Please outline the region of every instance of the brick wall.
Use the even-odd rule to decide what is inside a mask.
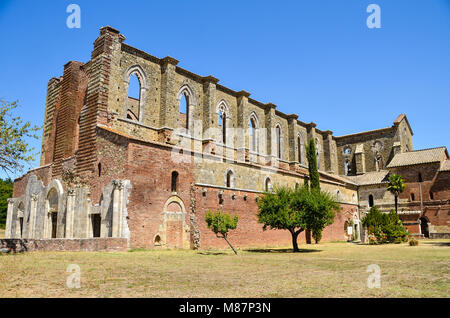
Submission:
[[[163,210],[168,199],[174,195],[180,198],[184,205],[187,211],[190,203],[190,186],[193,181],[192,171],[194,167],[189,163],[175,163],[171,158],[171,149],[166,147],[160,146],[149,147],[142,143],[130,141],[128,149],[128,159],[126,176],[133,186],[129,200],[128,206],[129,216],[128,222],[131,234],[130,241],[132,247],[144,247],[148,248],[154,246],[154,237],[159,232],[164,220]],[[173,171],[178,171],[178,184],[176,193],[171,192],[171,180]],[[186,218],[186,222],[190,221],[187,213]]]
[[[72,61],[65,65],[63,79],[61,85],[59,107],[55,110],[54,125],[55,129],[53,158],[51,159],[54,163],[52,171],[52,176],[61,176],[62,162],[65,158],[74,156],[75,146],[78,142],[75,138],[77,135],[78,118],[84,103],[88,78],[83,66],[84,63]]]
[[[29,172],[21,177],[14,180],[13,196],[11,197],[15,198],[19,197],[25,194],[29,178],[31,174],[35,174],[38,178],[40,180],[43,182],[44,186],[46,186],[50,183],[51,177],[51,167],[49,164],[48,166],[44,166],[33,170]]]
[[[290,246],[292,242],[290,233],[286,230],[262,230],[263,225],[257,222],[256,214],[258,209],[256,199],[261,194],[239,191],[227,190],[223,190],[215,188],[206,188],[206,193],[204,197],[202,188],[197,188],[195,194],[196,208],[196,213],[201,234],[201,248],[218,247],[228,247],[227,243],[222,239],[217,238],[213,232],[208,229],[205,220],[205,215],[209,209],[216,211],[220,209],[232,215],[238,214],[239,218],[237,230],[230,231],[229,239],[232,244],[238,247],[255,246]],[[334,223],[326,228],[323,233],[322,241],[346,240],[344,225],[346,219],[350,217],[355,210],[356,212],[356,206],[342,205],[342,211],[336,215]],[[305,232],[302,232],[298,239],[298,243],[306,243]],[[219,191],[223,191],[223,204],[219,206]],[[232,198],[234,193],[235,199]]]

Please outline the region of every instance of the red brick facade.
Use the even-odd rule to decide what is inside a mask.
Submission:
[[[263,231],[257,220],[257,198],[262,195],[262,185],[270,173],[281,184],[303,184],[308,172],[296,144],[302,134],[308,139],[316,139],[320,144],[321,182],[340,199],[342,211],[336,215],[334,223],[326,228],[323,234],[323,241],[346,240],[346,220],[359,220],[358,185],[338,174],[338,158],[341,162],[343,154],[337,155],[337,149],[341,150],[352,140],[356,152],[359,136],[335,138],[330,131],[320,131],[313,122],[309,124],[297,121],[297,115],[286,115],[276,111],[273,103],[264,104],[248,98],[250,93],[233,91],[217,84],[218,80],[210,76],[201,77],[176,66],[178,61],[169,57],[159,59],[122,43],[124,39],[116,29],[104,27],[94,45],[91,60],[85,64],[73,61],[66,64],[62,78],[49,80],[41,162],[41,167],[16,180],[14,186],[14,198],[24,197],[31,174],[35,174],[45,187],[55,180],[62,183],[63,193],[59,193],[59,200],[65,200],[56,211],[47,209],[49,199],[41,193],[33,207],[44,206],[35,222],[43,225],[38,229],[48,237],[50,222],[48,216],[58,212],[58,238],[68,233],[91,237],[95,231],[90,223],[97,217],[102,217],[102,229],[126,235],[130,247],[154,248],[162,245],[178,248],[193,248],[226,247],[226,242],[216,237],[206,226],[204,219],[208,210],[220,210],[239,215],[238,228],[230,233],[229,239],[236,247],[259,246],[287,246],[291,244],[291,237],[288,231],[272,230]],[[431,224],[446,226],[448,222],[449,202],[450,189],[450,172],[442,172],[438,163],[397,170],[406,178],[407,186],[400,199],[410,199],[410,210],[423,208],[423,215]],[[206,128],[217,125],[216,104],[222,105],[229,113],[226,121],[246,129],[247,116],[251,113],[246,107],[251,103],[255,114],[259,112],[262,125],[272,129],[282,121],[283,148],[280,141],[279,153],[274,155],[275,144],[268,138],[265,151],[250,153],[248,139],[240,148],[223,145],[206,134]],[[208,146],[213,150],[214,164],[201,166],[192,159],[187,162],[173,160],[172,154],[185,147],[177,143],[178,138],[192,145],[199,144],[192,157]],[[139,74],[142,100],[133,101],[137,119],[131,120],[125,116],[129,97],[124,96],[131,71]],[[189,84],[198,90],[187,98],[196,110],[180,115],[176,110],[178,99],[177,91]],[[200,136],[174,133],[176,121],[193,126],[190,115],[200,117]],[[384,138],[386,156],[392,157],[398,125],[394,126]],[[241,186],[225,185],[225,168],[243,172],[239,177]],[[66,204],[70,200],[71,217],[84,219],[72,221],[74,229],[66,224],[68,211]],[[415,224],[407,225],[411,232],[418,232],[417,217],[404,217]],[[73,171],[78,183],[65,179],[63,171]],[[131,188],[128,196],[123,192],[122,180],[127,180]],[[371,135],[365,135],[367,147],[372,145]],[[32,204],[27,202],[25,214],[32,210]],[[298,241],[306,242],[306,234],[302,233]],[[86,202],[73,202],[74,195]],[[229,153],[220,154],[218,149],[228,149]],[[17,201],[11,208],[17,214]],[[234,119],[227,107],[234,108]],[[106,224],[106,216],[115,222]],[[30,226],[29,234],[38,231]],[[268,128],[267,135],[274,133]],[[422,179],[418,182],[419,171]]]

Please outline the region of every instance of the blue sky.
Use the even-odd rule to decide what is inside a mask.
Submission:
[[[220,79],[220,83],[235,90],[243,89],[251,93],[253,99],[276,104],[281,112],[298,114],[300,120],[307,122],[314,121],[320,129],[333,131],[335,136],[390,126],[399,114],[406,113],[414,131],[414,149],[449,145],[450,95],[450,0],[382,0],[360,1],[353,0],[265,1],[242,0],[238,1],[154,1],[150,0],[106,1],[52,0],[42,1],[0,0],[0,37],[2,45],[0,52],[0,99],[19,100],[21,117],[37,125],[43,125],[47,82],[51,77],[62,75],[64,64],[70,60],[88,61],[100,27],[110,25],[120,30],[127,38],[127,43],[158,57],[172,56],[180,60],[180,66],[200,75],[212,75]],[[381,29],[369,29],[366,25],[367,5],[377,3],[381,9]],[[73,2],[81,7],[81,29],[68,29],[66,7]],[[40,150],[40,141],[32,141],[35,148]],[[39,166],[38,159],[31,166]]]

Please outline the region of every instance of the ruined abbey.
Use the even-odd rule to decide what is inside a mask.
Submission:
[[[420,150],[413,150],[413,132],[405,114],[399,115],[389,127],[342,136],[334,136],[332,131],[319,129],[314,122],[304,123],[297,115],[282,113],[275,104],[256,101],[245,90],[235,91],[221,85],[216,77],[198,75],[178,66],[178,61],[173,57],[158,58],[125,43],[125,37],[117,30],[109,26],[101,28],[89,62],[70,61],[65,65],[63,75],[49,80],[47,91],[40,166],[15,180],[13,198],[9,200],[6,233],[7,238],[28,240],[37,246],[52,248],[73,249],[88,246],[93,249],[124,248],[197,248],[224,247],[225,243],[207,229],[204,216],[209,209],[220,210],[239,215],[238,228],[230,234],[230,240],[237,246],[291,245],[291,237],[287,231],[263,230],[256,217],[258,196],[276,185],[300,186],[308,176],[305,146],[311,138],[315,140],[322,189],[334,194],[343,209],[323,234],[323,240],[348,240],[347,228],[350,223],[360,239],[365,237],[360,220],[373,204],[385,212],[393,208],[395,197],[385,189],[389,173],[396,173],[405,177],[406,189],[399,197],[399,216],[411,234],[428,237],[450,236],[450,160],[446,147]],[[129,85],[137,78],[138,96],[129,96]]]

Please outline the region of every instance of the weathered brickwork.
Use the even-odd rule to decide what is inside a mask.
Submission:
[[[158,58],[124,43],[125,37],[112,27],[104,27],[95,41],[90,61],[85,63],[72,61],[65,65],[63,77],[51,79],[48,84],[42,147],[41,166],[15,181],[13,198],[8,203],[7,237],[45,240],[39,245],[44,249],[77,249],[68,243],[49,243],[51,238],[103,238],[125,239],[128,247],[159,248],[199,248],[224,247],[226,243],[206,228],[204,217],[208,210],[220,210],[239,215],[239,226],[229,237],[237,247],[289,245],[291,237],[287,231],[268,230],[264,232],[257,220],[257,198],[277,185],[302,186],[308,177],[306,147],[311,139],[315,140],[322,189],[331,193],[341,205],[342,211],[336,215],[335,222],[324,230],[323,240],[347,240],[346,227],[351,220],[359,234],[363,232],[360,225],[361,215],[369,209],[369,197],[385,212],[393,207],[393,196],[385,190],[388,173],[399,173],[405,177],[408,186],[400,198],[401,218],[412,232],[445,233],[448,229],[449,169],[443,163],[449,161],[447,152],[434,162],[388,168],[389,163],[398,155],[410,152],[413,157],[412,130],[405,115],[400,115],[391,127],[344,136],[334,136],[331,130],[320,130],[315,123],[304,123],[296,114],[283,114],[274,103],[265,103],[252,99],[247,91],[234,91],[220,84],[214,76],[201,76],[179,67],[179,61],[171,57]],[[136,75],[140,85],[139,98],[129,98],[130,79]],[[181,100],[187,100],[185,113],[180,110]],[[376,181],[370,182],[370,173],[376,174]],[[422,179],[419,186],[416,179],[420,171]]]

